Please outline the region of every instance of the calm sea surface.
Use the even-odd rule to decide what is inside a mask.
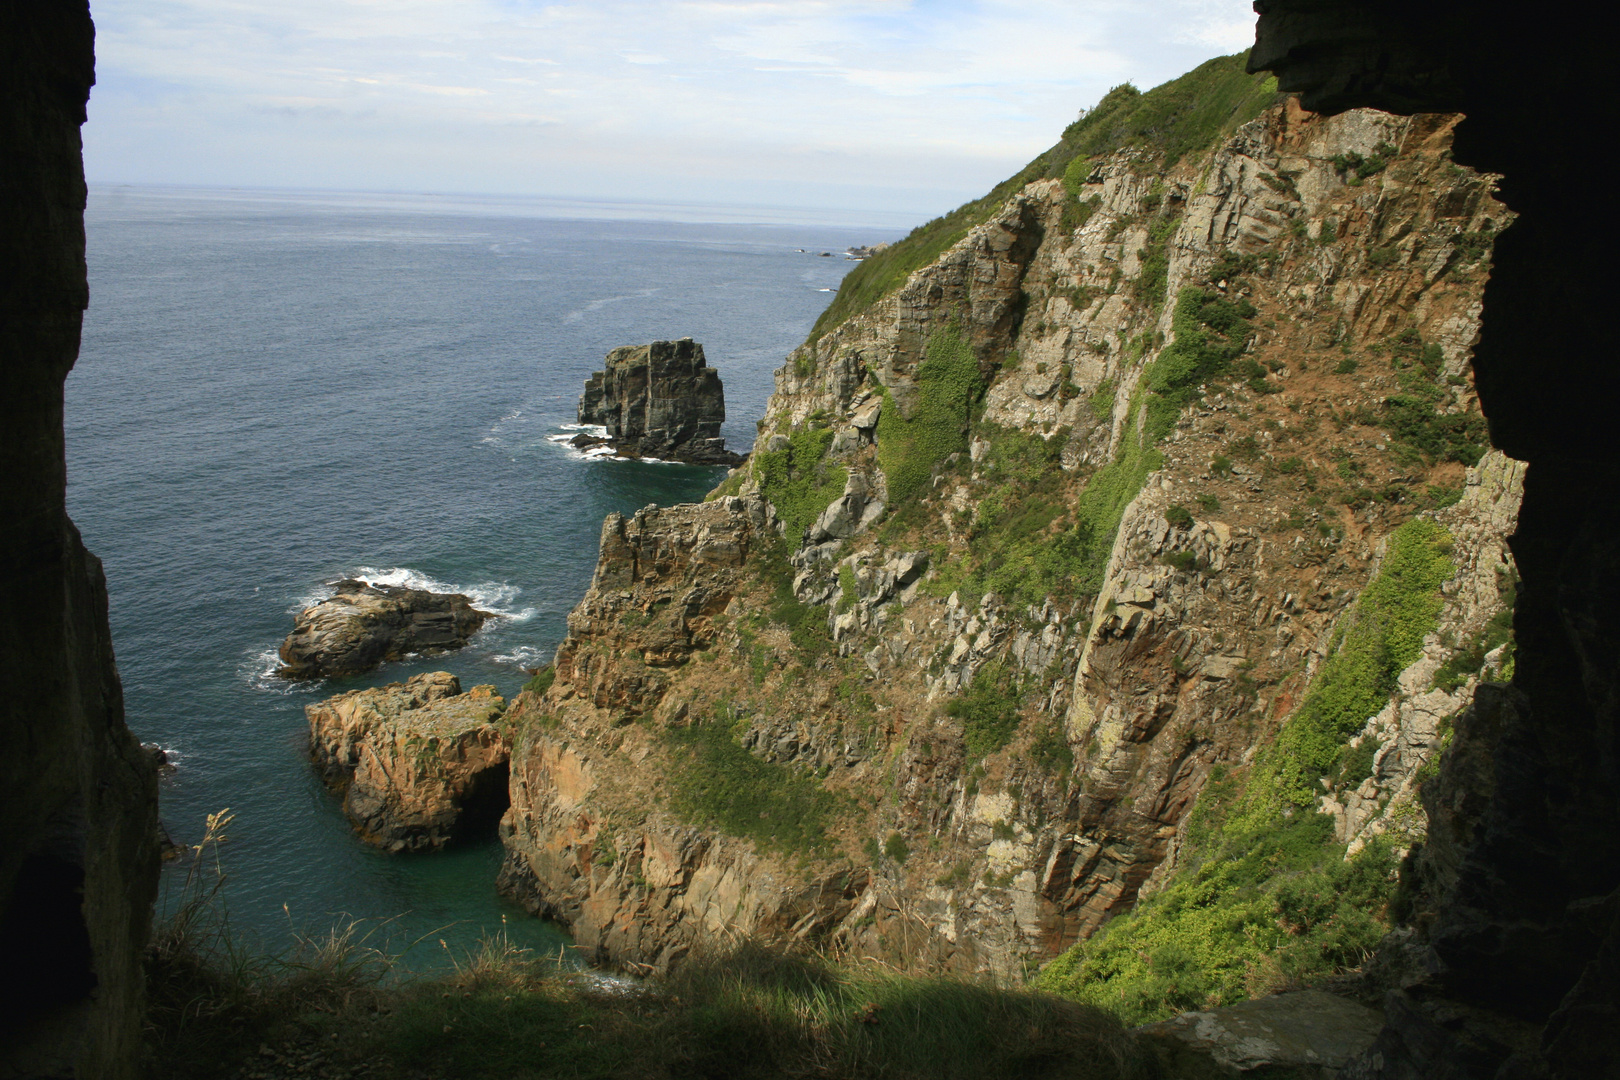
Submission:
[[[803,338],[851,263],[814,254],[895,237],[903,226],[853,227],[784,212],[770,226],[735,223],[749,214],[676,208],[327,197],[96,187],[87,216],[91,298],[80,361],[67,383],[69,510],[109,576],[113,633],[131,729],[178,758],[163,785],[162,817],[178,842],[196,841],[207,813],[229,807],[236,816],[222,853],[231,923],[272,949],[344,917],[384,920],[396,945],[424,937],[407,961],[423,969],[443,961],[440,937],[457,949],[502,926],[520,943],[554,952],[567,939],[496,896],[497,841],[436,855],[386,856],[360,843],[306,760],[304,705],[334,693],[443,669],[511,695],[555,647],[592,573],[604,514],[702,498],[724,470],[586,459],[548,439],[572,421],[582,383],[611,347],[692,335],[726,382],[729,445],[746,450],[782,359]],[[390,665],[356,680],[294,685],[271,677],[275,649],[300,607],[326,595],[324,583],[354,574],[462,591],[501,614],[458,655]]]

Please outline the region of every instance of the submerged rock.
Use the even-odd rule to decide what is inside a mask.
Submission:
[[[689,338],[615,349],[606,356],[606,367],[588,379],[578,407],[578,422],[605,427],[608,440],[617,454],[632,457],[649,457],[696,464],[736,466],[744,457],[726,450],[719,429],[725,418],[724,393],[718,373],[706,365],[702,346]]]
[[[427,655],[461,648],[492,614],[474,608],[466,595],[442,594],[399,586],[378,586],[354,579],[335,582],[333,597],[300,611],[293,629],[279,649],[281,664],[276,674],[289,678],[314,678],[362,673],[381,663],[414,653]]]
[[[433,850],[495,823],[505,808],[510,743],[501,722],[506,702],[487,684],[462,694],[458,678],[444,671],[412,676],[407,682],[345,693],[306,707],[312,756],[328,784],[345,792],[344,809],[367,842],[391,851]]]

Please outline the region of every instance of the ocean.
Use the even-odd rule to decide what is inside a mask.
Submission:
[[[493,883],[503,852],[495,839],[432,855],[386,855],[361,843],[307,759],[304,705],[335,693],[442,669],[510,696],[553,651],[592,574],[604,515],[700,499],[724,470],[586,458],[552,438],[567,431],[584,381],[611,348],[691,335],[726,383],[728,446],[748,450],[779,364],[800,343],[850,267],[841,250],[902,235],[902,221],[847,223],[810,212],[447,197],[372,196],[92,186],[86,221],[91,298],[79,361],[65,388],[70,513],[108,573],[111,624],[130,728],[177,762],[162,780],[161,816],[176,842],[196,843],[208,814],[227,808],[235,815],[219,852],[231,928],[255,946],[272,952],[352,918],[405,952],[406,966],[427,971],[503,927],[513,943],[556,954],[567,935],[496,896]],[[293,684],[273,676],[275,650],[301,607],[327,595],[326,583],[349,575],[455,591],[500,614],[459,653],[390,665],[357,679]],[[169,868],[163,904],[174,904],[183,869]]]

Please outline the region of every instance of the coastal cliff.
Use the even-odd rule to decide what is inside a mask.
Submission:
[[[11,692],[0,706],[0,734],[7,747],[0,779],[0,1075],[120,1079],[138,1076],[144,1001],[141,955],[150,930],[159,866],[156,765],[126,727],[121,683],[115,666],[104,572],[67,515],[63,383],[76,361],[88,292],[83,221],[86,193],[79,135],[92,83],[94,30],[86,3],[9,4],[0,13],[0,152],[0,253],[9,283],[0,293],[0,364],[6,388],[0,402],[0,563],[17,616],[0,627],[0,669]]]
[[[811,336],[780,371],[751,461],[706,502],[608,522],[596,582],[572,618],[549,690],[517,698],[506,887],[575,927],[605,962],[660,965],[722,932],[782,934],[922,967],[1019,973],[1078,945],[1051,977],[1059,990],[1077,969],[1146,1017],[1184,1004],[1138,971],[1099,976],[1102,942],[1152,930],[1154,904],[1203,872],[1216,839],[1249,822],[1258,859],[1274,844],[1331,885],[1351,871],[1386,881],[1425,828],[1416,793],[1477,682],[1512,669],[1506,622],[1515,574],[1503,544],[1520,499],[1520,472],[1487,445],[1468,366],[1493,235],[1511,220],[1484,177],[1449,160],[1455,116],[1311,115],[1228,58],[1148,94],[1116,89],[1017,178],[859,265]],[[1290,971],[1245,971],[1241,941],[1184,990],[1201,1004],[1288,982]],[[1351,945],[1330,945],[1302,930],[1320,970],[1346,965]],[[719,563],[690,556],[703,532],[726,537]],[[1096,932],[1147,897],[1160,897],[1117,931]],[[1356,948],[1388,923],[1371,913]]]

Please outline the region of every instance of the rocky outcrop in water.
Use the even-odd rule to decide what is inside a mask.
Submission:
[[[461,648],[492,614],[474,608],[467,596],[348,580],[335,583],[333,596],[298,613],[294,630],[280,646],[278,676],[297,679],[352,675],[411,654],[428,655]]]
[[[613,350],[607,355],[605,370],[594,373],[587,382],[578,407],[578,422],[605,427],[608,442],[620,456],[653,458],[705,465],[737,466],[744,458],[725,449],[720,429],[725,417],[723,385],[717,372],[706,365],[702,346],[687,338]]]
[[[462,694],[458,678],[448,672],[432,672],[411,677],[407,682],[342,694],[306,707],[312,757],[330,785],[344,791],[344,809],[366,841],[392,852],[436,849],[492,826],[505,808],[510,743],[502,719],[506,702],[487,684]]]

